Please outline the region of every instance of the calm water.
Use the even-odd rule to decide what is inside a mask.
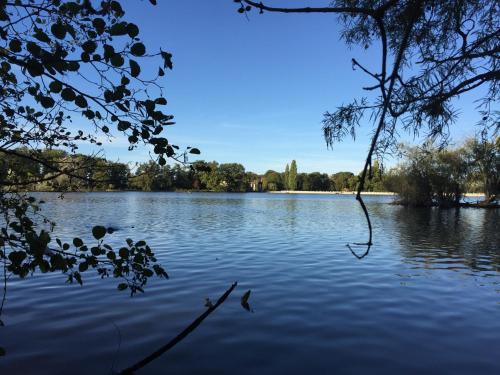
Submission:
[[[0,329],[0,345],[6,347],[7,356],[0,360],[0,373],[31,374],[108,374],[112,365],[118,370],[130,365],[165,343],[203,311],[205,298],[217,299],[236,279],[240,284],[227,301],[190,336],[174,349],[142,370],[140,374],[334,374],[368,373],[373,374],[500,374],[500,231],[498,210],[463,209],[459,210],[409,209],[386,204],[391,198],[366,198],[374,226],[375,243],[369,256],[361,261],[354,258],[345,245],[349,241],[366,241],[365,224],[361,211],[352,196],[282,195],[264,194],[90,193],[86,194],[68,194],[60,201],[55,193],[42,195],[48,202],[44,210],[61,225],[58,232],[69,241],[74,234],[86,238],[93,224],[102,224],[119,228],[109,239],[119,245],[127,236],[148,241],[171,276],[170,280],[156,280],[148,286],[145,294],[133,298],[116,290],[116,280],[99,280],[87,274],[83,287],[66,284],[62,275],[41,275],[23,281],[11,280],[3,318],[7,326]],[[250,300],[254,313],[243,310],[238,300],[247,289],[252,289]]]

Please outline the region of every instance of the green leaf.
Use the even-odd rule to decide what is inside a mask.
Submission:
[[[97,43],[92,40],[88,40],[82,44],[82,48],[85,52],[89,54],[94,53],[97,47]]]
[[[245,294],[241,297],[241,304],[244,309],[248,311],[252,311],[248,302],[248,300],[250,296],[251,290],[246,291],[248,292],[243,293]]]
[[[76,97],[76,95],[74,91],[70,88],[66,87],[61,92],[61,96],[63,100],[68,101],[74,101]]]
[[[189,153],[194,154],[200,154],[200,150],[197,148],[191,148],[189,152]]]
[[[42,42],[48,43],[51,41],[47,34],[40,29],[36,28],[35,33],[35,38]]]
[[[126,121],[119,121],[117,128],[120,131],[124,131],[130,128],[131,124],[130,122]]]
[[[139,64],[135,61],[131,59],[129,60],[130,68],[130,73],[132,77],[138,77],[141,71]]]
[[[120,285],[119,283],[117,287],[118,289],[118,290],[122,291],[128,288],[128,285],[125,283],[120,283]]]
[[[66,69],[70,71],[76,72],[77,71],[80,69],[80,64],[76,61],[68,61],[66,65]]]
[[[121,67],[124,63],[124,58],[119,54],[114,54],[111,58],[111,64],[116,67]]]
[[[95,116],[95,112],[91,110],[86,110],[82,112],[87,118],[93,120]]]
[[[106,228],[103,226],[94,226],[92,229],[92,233],[95,239],[96,238],[98,240],[104,237],[106,233]]]
[[[75,247],[79,247],[83,246],[83,241],[79,238],[74,238],[73,241],[73,243]]]
[[[127,32],[128,34],[131,38],[135,38],[139,33],[139,29],[136,25],[132,23],[128,23],[127,28]]]
[[[172,54],[171,54],[167,52],[161,51],[161,55],[164,61],[164,68],[168,68],[167,67],[172,70],[173,66],[172,61]]]
[[[49,84],[49,88],[51,92],[55,93],[59,93],[62,89],[62,84],[58,81],[53,81]]]
[[[106,44],[103,46],[104,50],[104,58],[106,59],[110,59],[115,53],[114,47],[110,45]]]
[[[122,258],[128,258],[129,256],[129,250],[126,248],[120,248],[119,252],[119,256]]]
[[[9,47],[12,52],[16,52],[16,53],[21,51],[22,47],[22,43],[17,39],[12,39],[9,43]]]
[[[82,108],[86,108],[88,105],[87,100],[81,95],[80,95],[75,98],[75,103],[78,107]]]
[[[135,56],[143,56],[146,52],[146,50],[144,44],[139,42],[132,45],[130,49],[131,53]]]
[[[64,39],[66,35],[66,30],[65,26],[60,23],[54,23],[51,27],[51,31],[54,36],[59,39]]]
[[[106,25],[105,21],[101,18],[94,18],[92,22],[93,26],[98,34],[101,35],[104,31]]]
[[[79,271],[81,272],[85,272],[88,268],[88,264],[87,262],[83,262],[79,264]]]
[[[48,262],[45,260],[41,260],[38,265],[42,273],[46,273],[50,270],[50,266]]]
[[[110,29],[109,32],[110,35],[117,36],[123,35],[127,34],[128,31],[126,22],[118,22],[114,24],[113,24]]]
[[[30,75],[34,77],[39,76],[43,74],[44,70],[43,66],[37,61],[33,59],[31,59],[26,63],[26,67]]]
[[[91,251],[92,255],[97,256],[99,256],[101,253],[101,249],[99,247],[95,246],[91,248]]]
[[[53,98],[48,96],[45,96],[40,99],[40,103],[43,107],[47,109],[52,108],[55,104],[55,102]]]

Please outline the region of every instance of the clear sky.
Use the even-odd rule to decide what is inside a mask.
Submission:
[[[331,174],[340,171],[359,172],[362,168],[372,130],[370,122],[360,129],[355,143],[350,138],[328,151],[322,135],[321,119],[324,112],[365,94],[360,87],[373,83],[361,72],[352,70],[350,60],[354,57],[370,66],[380,60],[376,50],[349,49],[339,38],[340,30],[336,16],[325,14],[259,14],[252,9],[249,21],[236,11],[238,6],[230,0],[158,0],[158,6],[151,6],[148,1],[123,1],[127,19],[139,25],[142,37],[150,51],[162,49],[173,53],[174,70],[168,72],[162,82],[169,105],[167,110],[175,116],[176,125],[169,128],[166,135],[170,142],[182,146],[196,146],[203,152],[198,159],[241,163],[250,171],[262,173],[269,169],[284,170],[284,166],[293,159],[297,161],[299,172],[321,171]],[[105,156],[113,160],[128,161],[144,161],[149,158],[147,149],[140,148],[132,152],[127,152],[127,142],[115,132],[116,140],[105,148]],[[462,106],[462,114],[452,134],[457,141],[474,134],[477,117],[470,102]],[[328,1],[290,1],[289,5],[327,5]],[[284,4],[282,0],[270,4]]]

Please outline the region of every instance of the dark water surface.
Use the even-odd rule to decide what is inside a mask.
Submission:
[[[119,228],[109,239],[119,245],[127,237],[148,241],[171,276],[170,280],[153,280],[144,294],[130,299],[127,293],[116,291],[116,280],[102,280],[86,275],[83,287],[66,284],[63,275],[40,275],[21,281],[14,279],[10,283],[3,319],[7,325],[0,328],[0,345],[6,348],[7,356],[0,359],[0,374],[108,374],[114,358],[116,370],[126,367],[165,343],[203,311],[205,298],[217,299],[236,279],[240,284],[232,296],[190,336],[173,350],[144,369],[139,374],[411,374],[500,374],[500,230],[498,210],[464,209],[410,209],[386,204],[391,198],[378,197],[366,198],[373,219],[375,244],[368,257],[360,261],[354,258],[345,245],[349,241],[366,241],[365,223],[362,212],[352,196],[180,193],[68,193],[62,201],[55,194],[41,194],[48,201],[44,210],[60,224],[57,230],[68,241],[75,235],[86,239],[93,225],[102,224]],[[254,313],[243,310],[239,302],[241,295],[248,289],[252,290],[250,301]]]

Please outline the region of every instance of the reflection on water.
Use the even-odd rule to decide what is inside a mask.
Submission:
[[[176,334],[204,309],[205,298],[215,299],[236,279],[240,286],[222,307],[179,346],[140,372],[146,374],[167,373],[251,374],[410,373],[443,374],[500,373],[498,350],[500,346],[499,210],[465,210],[411,209],[389,205],[390,198],[368,196],[365,201],[372,216],[375,243],[368,257],[358,262],[344,244],[364,240],[367,234],[363,214],[353,197],[261,194],[91,193],[86,194],[68,194],[60,201],[55,194],[42,194],[47,203],[46,211],[60,224],[59,233],[68,239],[75,235],[85,238],[96,223],[119,229],[109,237],[116,245],[128,237],[148,240],[171,276],[170,280],[154,280],[144,294],[131,299],[125,294],[116,292],[114,281],[87,277],[84,286],[66,285],[60,275],[43,275],[11,282],[4,317],[7,326],[0,329],[0,344],[7,348],[8,355],[0,361],[0,373],[43,374],[73,373],[108,373],[114,359],[116,369],[125,367],[146,355]],[[252,315],[241,309],[240,297],[251,288]]]
[[[424,267],[435,268],[440,267],[450,269],[467,267],[474,271],[500,271],[500,234],[498,216],[498,210],[478,209],[413,209],[400,207],[394,211],[395,227],[399,233],[402,254],[411,262],[419,263]]]

